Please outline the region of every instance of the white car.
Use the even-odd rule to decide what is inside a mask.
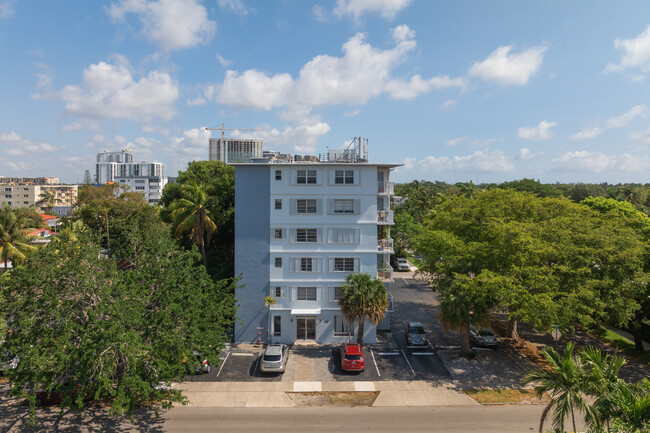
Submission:
[[[410,268],[408,262],[405,258],[401,257],[397,257],[394,261],[396,270],[406,272],[410,271]]]
[[[497,345],[497,341],[496,337],[493,332],[489,329],[485,328],[480,328],[470,327],[470,337],[473,343],[477,345],[477,346],[494,347]]]

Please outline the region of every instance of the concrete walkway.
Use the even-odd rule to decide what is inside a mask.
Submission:
[[[443,386],[435,386],[428,382],[422,381],[401,381],[355,382],[341,381],[339,382],[195,382],[174,384],[173,388],[182,390],[184,395],[188,398],[190,407],[262,407],[271,408],[294,407],[293,402],[287,393],[298,392],[365,392],[380,391],[372,407],[411,407],[434,406],[467,406],[480,404],[462,392]]]

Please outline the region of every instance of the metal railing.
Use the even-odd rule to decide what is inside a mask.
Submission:
[[[377,279],[382,281],[389,282],[393,281],[393,268],[386,264],[385,263],[383,268],[378,270],[377,273]]]
[[[378,193],[381,194],[393,194],[394,192],[394,183],[392,182],[378,182]]]
[[[378,223],[381,224],[393,224],[393,211],[391,210],[381,210],[379,211],[378,212]]]
[[[394,243],[392,238],[387,238],[385,239],[378,239],[378,252],[393,252],[393,247]]]

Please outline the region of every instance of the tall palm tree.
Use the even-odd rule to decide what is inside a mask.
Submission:
[[[4,271],[6,272],[8,268],[8,262],[11,258],[13,264],[14,260],[23,260],[27,253],[35,251],[37,247],[27,244],[31,238],[24,235],[29,229],[36,228],[34,222],[28,213],[20,210],[13,210],[6,203],[0,210],[0,256],[4,262]]]
[[[551,401],[543,411],[540,421],[539,432],[542,432],[544,422],[549,412],[553,409],[553,427],[564,431],[565,420],[570,414],[574,433],[576,431],[575,416],[575,411],[584,412],[587,418],[595,418],[583,392],[583,386],[586,379],[584,365],[581,359],[574,355],[574,343],[569,341],[564,352],[560,354],[550,347],[544,348],[541,352],[549,365],[549,369],[539,369],[531,372],[525,376],[522,382],[524,385],[533,382],[538,382],[534,389],[537,395],[541,397],[545,392],[550,395]]]
[[[270,295],[263,298],[264,303],[267,308],[268,306],[268,313],[267,334],[267,343],[270,343],[270,339],[271,333],[270,329],[271,325],[271,306],[276,304],[278,302]]]
[[[359,323],[358,330],[357,343],[363,344],[363,340],[366,317],[375,325],[383,319],[389,306],[388,293],[383,283],[378,280],[373,280],[369,274],[361,273],[355,273],[347,275],[346,282],[342,288],[342,298],[338,301],[342,312],[350,324],[353,324],[356,319]]]
[[[441,292],[440,309],[439,319],[442,324],[445,331],[453,330],[459,333],[461,337],[461,355],[466,357],[470,355],[471,351],[469,329],[473,314],[471,304],[464,291],[458,291],[446,290]]]
[[[61,202],[61,200],[55,197],[57,196],[52,192],[48,191],[44,191],[39,194],[40,200],[35,203],[38,205],[40,205],[46,208],[49,214],[51,214],[53,209],[56,205],[56,203]]]
[[[217,231],[217,224],[220,220],[217,197],[213,196],[208,196],[205,185],[193,182],[181,186],[182,198],[175,200],[170,206],[175,228],[175,235],[180,237],[184,234],[189,233],[190,237],[200,249],[202,257],[203,263],[207,271],[207,263],[205,247],[209,244],[212,234]]]

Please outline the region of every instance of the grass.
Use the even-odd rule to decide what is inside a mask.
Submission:
[[[464,392],[473,399],[482,404],[507,404],[520,403],[541,404],[545,404],[549,401],[546,395],[539,399],[533,390],[521,389],[484,389],[482,390],[465,390]]]
[[[600,325],[595,331],[595,334],[610,345],[622,351],[628,356],[637,360],[647,365],[650,365],[650,351],[639,352],[635,350],[634,343],[626,338]]]

